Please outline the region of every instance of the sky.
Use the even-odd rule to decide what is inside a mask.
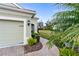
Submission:
[[[39,21],[43,21],[44,23],[44,24],[49,20],[51,20],[51,18],[55,13],[65,10],[65,8],[62,8],[54,3],[22,3],[18,4],[23,8],[26,9],[28,9],[36,11],[37,15],[36,13],[36,17],[40,18],[39,19]]]

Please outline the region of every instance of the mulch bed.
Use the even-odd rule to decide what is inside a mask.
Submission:
[[[41,42],[38,42],[38,43],[32,46],[26,45],[24,47],[24,52],[25,54],[31,52],[37,51],[41,49],[43,46]]]

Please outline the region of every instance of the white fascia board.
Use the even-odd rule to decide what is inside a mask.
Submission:
[[[23,9],[14,8],[2,5],[0,5],[0,8],[9,10],[14,11],[21,13],[30,14],[35,15],[37,13],[34,11]]]
[[[20,7],[19,4],[15,3],[11,3],[17,7],[17,8],[22,9],[21,5]]]

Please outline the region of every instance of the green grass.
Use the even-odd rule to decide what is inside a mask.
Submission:
[[[39,30],[39,32],[40,36],[44,38],[49,39],[49,38],[52,34],[52,31],[48,30]]]
[[[41,37],[48,39],[53,35],[57,35],[63,32],[58,32],[47,30],[39,30],[39,33]]]

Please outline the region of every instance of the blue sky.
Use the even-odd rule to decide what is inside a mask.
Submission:
[[[36,15],[39,19],[40,22],[41,20],[45,23],[49,20],[51,20],[51,17],[57,12],[65,10],[65,8],[62,8],[57,5],[56,5],[52,3],[20,3],[20,6],[26,9],[30,9],[36,11],[37,15]]]

